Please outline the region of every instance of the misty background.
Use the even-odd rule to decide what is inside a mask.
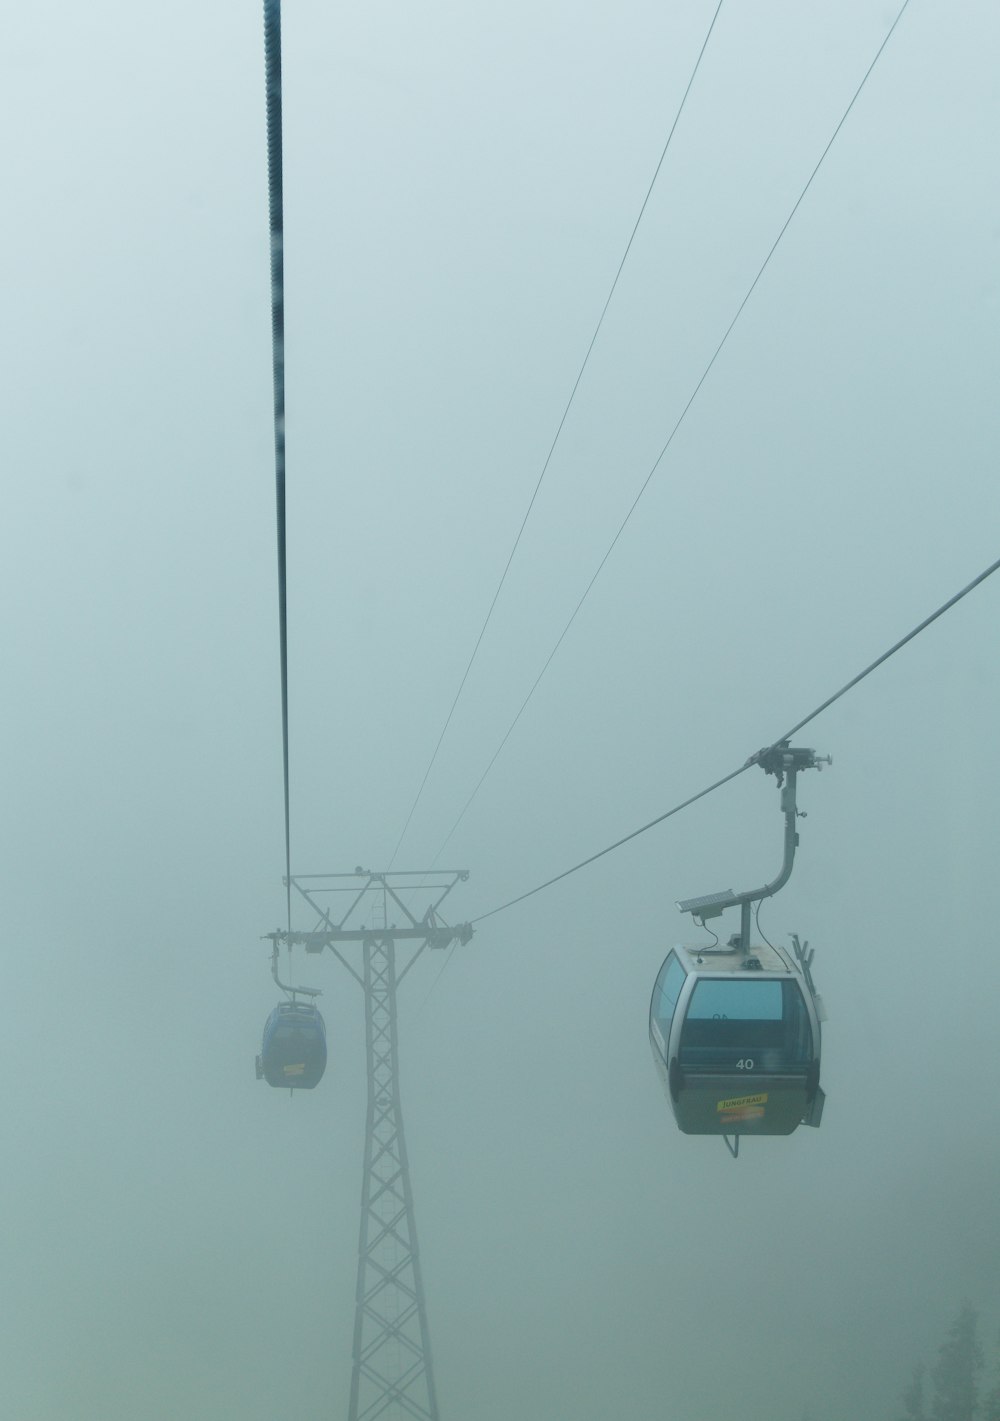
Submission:
[[[323,992],[331,1061],[320,1089],[291,1101],[253,1078],[262,1024],[277,998],[262,937],[284,914],[262,30],[258,5],[52,4],[18,7],[0,55],[9,203],[4,231],[6,1000],[0,1407],[15,1421],[260,1421],[347,1413],[364,1119],[362,994],[329,954],[295,969]],[[997,873],[997,581],[986,583],[801,735],[835,764],[800,780],[801,846],[790,885],[760,911],[769,938],[807,937],[825,1004],[823,1129],[726,1150],[677,1132],[650,1059],[645,1018],[654,977],[672,943],[697,936],[674,899],[764,882],[781,862],[775,784],[756,770],[584,872],[486,922],[448,961],[428,953],[400,990],[402,1090],[438,1394],[445,1421],[635,1418],[888,1421],[910,1372],[967,1299],[997,1333]],[[292,857],[294,873],[386,867],[488,606],[715,7],[713,3],[330,5],[283,5]],[[998,14],[987,0],[913,1],[600,579],[444,857],[472,874],[447,907],[473,918],[585,857],[728,772],[818,704],[997,556]],[[395,866],[422,869],[436,854],[638,490],[892,21],[895,4],[726,3],[723,9],[480,654]]]

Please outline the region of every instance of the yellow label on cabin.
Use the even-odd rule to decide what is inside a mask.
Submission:
[[[305,1068],[304,1063],[300,1064],[285,1065],[283,1069],[285,1076],[303,1074]]]
[[[768,1093],[759,1093],[752,1095],[724,1100],[717,1102],[717,1112],[729,1111],[743,1107],[762,1105],[768,1101]]]
[[[720,1122],[723,1126],[741,1124],[753,1120],[763,1119],[765,1115],[765,1106],[743,1106],[720,1115]]]

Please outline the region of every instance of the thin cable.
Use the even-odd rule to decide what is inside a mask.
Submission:
[[[448,843],[488,775],[564,640],[621,537],[700,391],[761,279],[806,195],[910,1],[904,0],[901,7],[790,212],[733,317],[687,401],[592,577],[589,581],[530,690],[443,843],[442,848]]]
[[[655,185],[704,55],[724,1],[719,0],[679,105],[660,156],[581,365],[576,377],[506,563],[429,762],[396,844],[390,863],[391,868],[424,790],[485,634],[571,408]]]
[[[285,375],[284,342],[283,219],[281,21],[279,0],[264,0],[265,61],[271,285],[273,399],[276,506],[279,630],[286,879],[288,930],[291,931],[290,813],[289,774],[285,465]]]
[[[422,1013],[431,997],[434,993],[445,971],[450,964],[458,942],[453,942],[447,953],[445,960],[433,981],[428,991],[419,1006],[417,1014]]]
[[[711,949],[705,949],[706,953],[713,951],[719,944],[719,936],[710,928],[704,920],[700,920],[700,925],[713,939],[713,944]]]
[[[766,749],[750,757],[741,767],[610,845],[532,889],[471,920],[473,924],[479,923],[529,898],[609,854],[692,804],[714,792],[758,762]],[[1000,559],[998,559],[885,652],[835,694],[827,699],[767,748],[772,749],[782,744],[865,678],[993,574],[1000,569]]]
[[[760,926],[759,917],[761,902],[759,899],[755,906],[754,916],[758,934],[762,937],[764,942],[774,951],[776,950],[773,945],[763,932]]]

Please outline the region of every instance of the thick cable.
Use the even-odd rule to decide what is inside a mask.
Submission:
[[[962,589],[839,690],[827,699],[808,715],[798,722],[777,741],[775,745],[789,740],[810,722],[874,671],[893,655],[972,591],[1000,568],[1000,559],[994,562]]]
[[[477,924],[529,898],[586,867],[621,847],[743,774],[751,765],[747,762],[699,792],[601,850],[526,892],[485,913],[471,919],[472,924]]]
[[[789,227],[910,1],[904,0],[902,5],[781,228],[765,258],[688,399],[607,549],[579,599],[540,671],[494,753],[444,840],[439,854],[450,840],[503,749],[603,570],[715,364]]]
[[[285,457],[285,385],[284,330],[282,115],[281,24],[280,0],[264,0],[265,59],[271,294],[273,405],[277,549],[280,674],[287,916],[289,933],[291,929],[290,815],[288,703]]]
[[[539,885],[472,919],[473,924],[481,922],[515,905],[557,883],[619,848],[733,780],[756,763],[766,751],[760,751],[749,758],[742,766],[620,839]],[[838,691],[823,702],[767,748],[773,749],[789,741],[791,737],[859,683],[992,575],[1000,569],[1000,559],[997,559],[960,591],[950,598]]]
[[[584,357],[576,377],[507,560],[430,759],[390,860],[391,868],[420,800],[476,658],[564,427],[646,209],[704,55],[724,1],[719,1],[684,91],[657,164]]]

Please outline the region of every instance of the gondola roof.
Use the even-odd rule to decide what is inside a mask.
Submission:
[[[798,970],[791,955],[781,948],[765,944],[752,946],[746,956],[737,948],[710,948],[688,945],[677,945],[674,950],[688,972],[696,971],[701,974],[710,972],[752,974],[757,971],[765,973],[798,975]]]

